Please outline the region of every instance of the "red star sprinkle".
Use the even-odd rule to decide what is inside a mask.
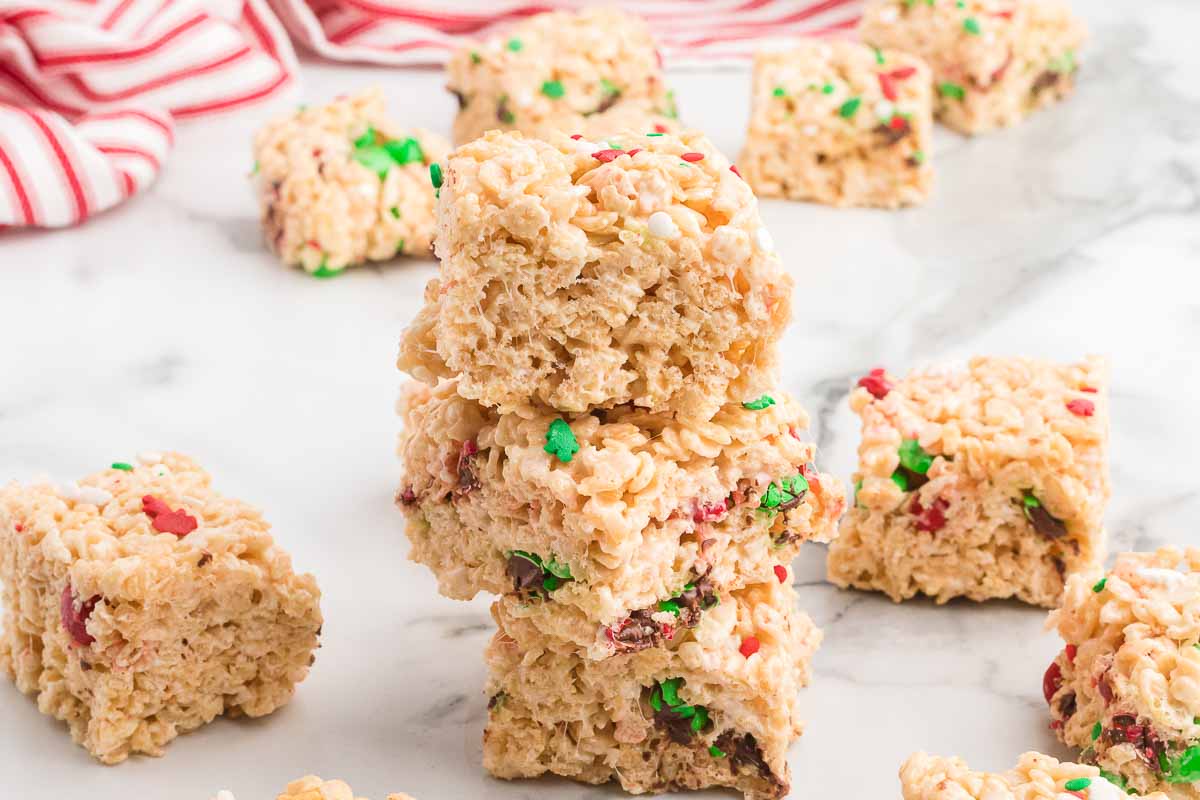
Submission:
[[[635,148],[628,151],[628,156],[632,157],[638,153],[641,152],[641,148]]]
[[[889,127],[894,130],[901,131],[907,129],[908,123],[905,118],[897,114],[892,117],[889,122]]]
[[[1074,663],[1075,658],[1077,653],[1077,647],[1072,644],[1067,644],[1065,648],[1065,652],[1070,663]]]
[[[82,646],[90,645],[96,639],[87,631],[86,622],[100,597],[98,595],[76,606],[76,599],[70,584],[64,586],[60,601],[60,617],[64,628],[69,634],[75,643]]]
[[[580,134],[574,134],[569,137],[573,140],[578,140],[582,139],[582,135]]]
[[[1081,386],[1080,391],[1091,393],[1097,393],[1098,389],[1094,387],[1088,386]]]
[[[732,172],[740,178],[742,178],[742,176],[735,165],[731,165],[729,169]]]
[[[884,368],[875,368],[858,381],[857,385],[864,388],[877,399],[883,399],[893,389],[891,382],[886,379]]]
[[[916,72],[916,68],[911,66],[895,69],[888,73],[887,73],[890,78],[898,80],[903,80],[913,76]]]
[[[785,583],[788,575],[786,566],[781,565],[774,565],[774,573],[780,583]]]
[[[898,99],[898,95],[896,89],[894,80],[890,73],[879,73],[877,77],[882,91],[886,99],[890,101],[894,101]]]
[[[1074,415],[1082,417],[1089,417],[1094,414],[1095,408],[1093,401],[1085,398],[1079,398],[1069,401],[1066,405],[1067,409]]]
[[[197,528],[198,524],[196,519],[182,510],[173,510],[159,499],[149,495],[143,497],[143,510],[151,519],[155,530],[172,534],[182,538]]]
[[[659,133],[666,133],[668,129],[666,126],[660,123],[656,123],[653,127],[654,127],[654,132]]]
[[[625,152],[623,150],[615,149],[604,149],[596,152],[592,154],[592,157],[601,162],[606,163],[610,162]]]
[[[755,637],[752,636],[744,638],[738,650],[744,657],[748,658],[759,651],[760,647],[760,641]]]
[[[914,496],[908,511],[915,517],[914,525],[919,530],[925,532],[936,532],[945,526],[947,520],[945,514],[949,506],[949,502],[939,497],[928,507],[922,507],[917,497]]]
[[[703,153],[693,152],[689,152],[681,155],[681,159],[687,162],[697,162],[703,160],[705,156]]]

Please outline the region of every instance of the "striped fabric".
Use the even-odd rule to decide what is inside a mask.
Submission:
[[[0,0],[0,227],[72,225],[119,203],[152,183],[170,151],[175,121],[229,111],[274,95],[297,79],[298,67],[289,36],[324,58],[395,65],[441,63],[460,42],[543,11],[589,5],[585,0],[127,0]],[[847,29],[856,22],[860,0],[647,0],[618,3],[648,19],[671,66],[745,59],[758,47],[802,34],[823,34]]]

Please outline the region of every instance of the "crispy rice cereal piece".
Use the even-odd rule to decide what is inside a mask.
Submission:
[[[757,396],[770,389],[777,360],[776,344],[790,316],[791,279],[775,255],[750,188],[702,135],[622,135],[601,144],[555,135],[550,143],[495,131],[455,151],[449,160],[439,206],[437,252],[441,259],[440,275],[426,287],[426,304],[402,340],[399,367],[425,383],[460,374],[459,393],[505,412],[528,411],[540,403],[568,413],[627,403],[692,419],[708,419],[725,403]]]
[[[388,260],[400,254],[427,256],[431,250],[435,227],[434,190],[430,181],[430,164],[444,159],[450,148],[447,141],[425,130],[401,128],[386,116],[383,95],[376,88],[317,107],[304,108],[261,129],[255,137],[256,177],[266,241],[287,265],[298,265],[322,278],[363,262]]]
[[[878,51],[858,43],[809,40],[790,52],[761,52],[755,59],[751,118],[746,144],[738,163],[741,171],[759,197],[783,197],[841,206],[874,206],[893,208],[923,202],[932,191],[933,171],[927,156],[931,149],[932,121],[931,77],[923,60],[894,50]]]
[[[405,425],[399,448],[405,475],[396,500],[407,516],[412,559],[432,569],[445,596],[468,600],[480,591],[512,595],[506,606],[547,633],[589,649],[593,659],[659,644],[678,628],[695,623],[706,608],[733,588],[778,578],[804,540],[828,541],[846,504],[841,484],[812,465],[816,447],[797,438],[809,420],[797,403],[782,392],[762,401],[727,405],[708,423],[691,424],[626,406],[567,419],[545,412],[528,416],[500,415],[458,395],[452,381],[435,389],[411,383],[401,402]]]
[[[277,796],[276,800],[366,800],[363,798],[356,798],[351,789],[345,782],[339,780],[325,781],[316,776],[310,775],[289,783],[283,792]],[[387,800],[414,800],[409,794],[394,793],[387,796]],[[212,800],[236,800],[230,792],[221,792]]]
[[[1053,719],[1052,727],[1063,742],[1082,751],[1080,758],[1123,780],[1128,787],[1142,793],[1158,789],[1173,798],[1200,799],[1200,549],[1188,548],[1185,554],[1170,546],[1151,553],[1124,553],[1106,576],[1099,566],[1070,577],[1061,609],[1051,613],[1049,624],[1056,627],[1067,645],[1046,671],[1042,685]]]
[[[974,600],[1014,597],[1028,603],[1052,607],[1060,598],[1066,575],[1089,567],[1103,559],[1103,510],[1109,496],[1108,451],[1107,366],[1102,359],[1091,357],[1079,364],[1061,365],[1021,358],[974,358],[966,370],[920,370],[897,382],[880,368],[862,379],[850,396],[850,406],[862,419],[857,502],[843,521],[840,535],[829,551],[829,578],[840,586],[880,590],[897,602],[923,592],[941,603],[960,595]]]
[[[1101,775],[1101,771],[1093,766],[1060,761],[1035,751],[1022,754],[1015,769],[999,774],[972,771],[964,761],[956,757],[946,758],[919,752],[909,757],[900,770],[903,800],[1126,800],[1125,792]],[[1168,800],[1164,794],[1147,795],[1145,800]]]
[[[703,624],[685,633],[669,648],[655,648],[599,661],[586,661],[572,646],[507,616],[499,603],[492,608],[500,629],[487,650],[489,719],[484,736],[484,767],[500,778],[524,778],[550,772],[595,785],[616,779],[626,791],[637,793],[724,786],[739,789],[750,799],[786,796],[790,778],[786,760],[787,747],[801,732],[797,693],[809,680],[809,663],[822,635],[809,618],[794,609],[795,595],[791,588],[774,581],[735,592],[707,614]]]
[[[1085,24],[1060,0],[970,0],[909,3],[905,0],[868,0],[859,29],[862,40],[877,47],[905,50],[926,59],[933,71],[937,120],[963,133],[974,134],[1016,124],[1031,113],[1063,98],[1073,91],[1077,67],[1076,54],[1086,38]]]
[[[454,123],[453,138],[457,145],[472,141],[492,129],[515,130],[542,138],[551,133],[603,135],[627,128],[650,131],[655,123],[671,126],[676,115],[674,96],[666,87],[659,57],[648,28],[641,18],[613,9],[593,8],[576,13],[558,12],[540,14],[482,43],[472,43],[458,50],[447,63],[448,89],[458,99],[459,111]]]
[[[72,738],[105,764],[121,762],[134,752],[161,756],[164,744],[222,714],[264,716],[286,703],[312,663],[322,621],[317,583],[312,576],[293,573],[289,556],[275,545],[260,514],[242,502],[223,497],[210,488],[210,477],[186,456],[146,454],[138,465],[119,464],[60,490],[50,484],[0,487],[0,579],[4,586],[5,619],[0,648],[0,667],[24,693],[37,695],[39,710],[69,723]]]

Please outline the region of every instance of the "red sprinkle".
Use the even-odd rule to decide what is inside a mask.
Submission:
[[[640,148],[635,148],[628,151],[628,156],[632,157],[643,150]]]
[[[1097,393],[1098,391],[1097,387],[1085,386],[1080,386],[1080,391],[1091,393]]]
[[[945,526],[947,520],[944,512],[949,508],[949,501],[939,497],[927,508],[921,506],[918,498],[914,495],[908,511],[915,517],[915,526],[918,530],[926,532],[936,532]]]
[[[1095,408],[1093,401],[1085,398],[1078,398],[1070,401],[1066,404],[1067,409],[1076,416],[1089,417],[1094,414]]]
[[[917,71],[915,67],[909,66],[893,70],[887,74],[890,78],[898,80],[903,80],[913,76]]]
[[[152,519],[155,530],[173,534],[180,538],[195,530],[198,526],[197,520],[182,510],[173,510],[165,503],[159,499],[146,494],[143,498],[143,511]]]
[[[724,516],[728,510],[728,505],[726,500],[719,500],[721,501],[699,504],[696,506],[693,512],[693,521],[699,523],[717,520]]]
[[[618,149],[604,149],[596,152],[592,154],[592,157],[603,163],[607,163],[624,154],[625,151]]]
[[[906,119],[899,115],[894,115],[889,122],[889,127],[894,130],[901,131],[908,128],[908,123]]]
[[[462,455],[468,457],[476,455],[479,451],[476,441],[472,439],[464,441],[462,445]]]
[[[752,636],[744,638],[738,650],[744,657],[748,658],[759,651],[760,647],[760,641],[755,637]]]
[[[674,627],[670,624],[662,624],[660,629],[663,637],[667,639],[673,639],[674,631]]]
[[[689,152],[681,155],[681,159],[687,162],[697,162],[703,160],[705,156],[703,153],[693,152]]]
[[[24,529],[23,525],[17,522],[14,526],[15,531],[19,533],[23,531]]]
[[[1043,693],[1047,703],[1050,704],[1054,696],[1061,686],[1062,680],[1061,669],[1056,660],[1050,664],[1043,677]]]
[[[665,133],[669,130],[666,126],[660,123],[655,123],[653,127],[654,127],[654,132],[659,133]]]
[[[735,165],[731,165],[729,169],[732,172],[740,178],[742,178],[741,174]]]
[[[898,99],[898,95],[896,90],[894,77],[889,73],[879,73],[877,77],[882,91],[886,99],[890,101],[894,101]]]
[[[573,140],[578,140],[582,139],[582,135],[580,134],[574,134],[569,137]]]
[[[306,245],[314,249],[320,249],[319,243],[315,240],[307,240]]]
[[[82,646],[87,646],[94,642],[95,638],[87,631],[86,622],[100,598],[96,596],[82,603],[76,608],[75,597],[70,584],[64,586],[60,601],[60,617],[64,628],[70,635],[73,641]]]
[[[1074,663],[1077,651],[1077,647],[1072,644],[1067,644],[1065,648],[1065,652],[1070,663]]]
[[[785,583],[788,575],[787,568],[782,565],[774,565],[774,573],[780,583]]]
[[[883,399],[890,392],[893,387],[890,381],[888,381],[883,368],[875,368],[858,381],[857,385],[864,388],[877,399]]]

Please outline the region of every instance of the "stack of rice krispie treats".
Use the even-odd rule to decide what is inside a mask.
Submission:
[[[441,272],[427,287],[425,305],[402,339],[399,366],[420,380],[403,393],[402,480],[396,499],[407,518],[412,558],[433,570],[443,594],[460,600],[491,592],[498,631],[488,648],[488,720],[484,741],[484,766],[499,778],[530,777],[549,772],[596,784],[616,779],[631,792],[727,786],[754,798],[782,797],[789,788],[786,748],[801,731],[797,700],[821,634],[796,607],[789,566],[802,541],[828,541],[846,504],[841,486],[814,465],[814,446],[800,438],[809,420],[797,402],[773,386],[778,340],[789,318],[792,285],[760,220],[753,193],[727,160],[701,135],[649,131],[590,139],[581,134],[525,138],[521,133],[493,131],[455,151],[441,169],[436,252]]]

